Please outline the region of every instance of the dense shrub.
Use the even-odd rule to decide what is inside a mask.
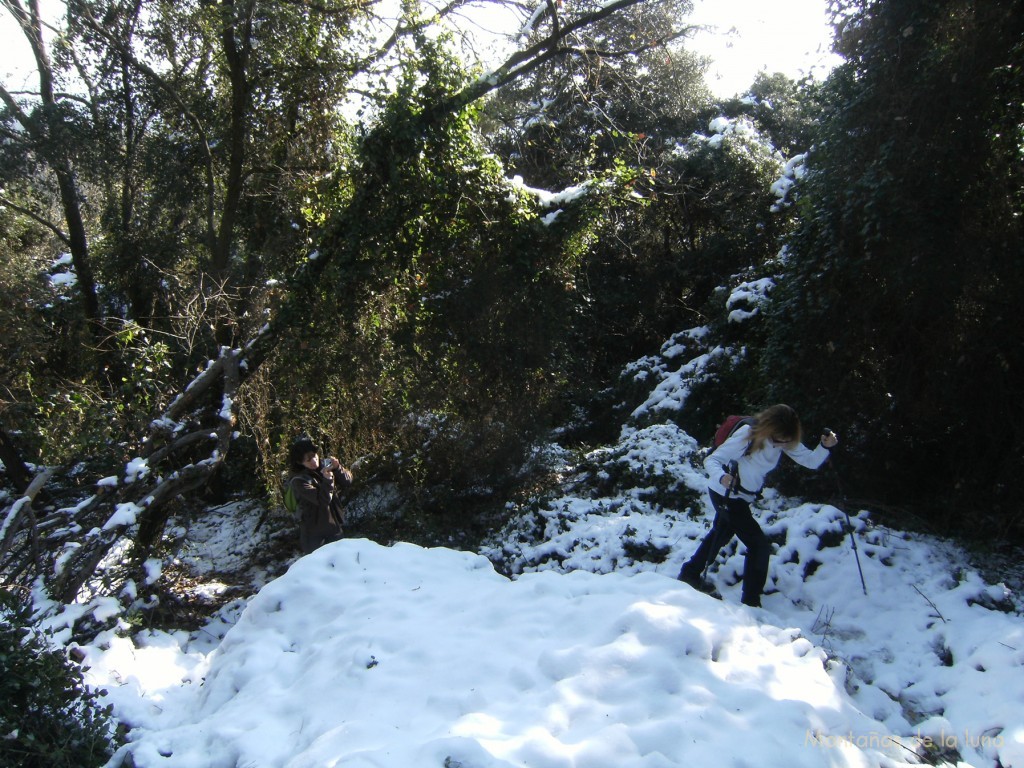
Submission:
[[[1016,479],[1024,451],[1019,429],[1024,368],[1018,314],[1012,299],[1024,285],[1020,254],[1024,245],[1020,195],[1024,77],[1024,23],[1018,3],[917,0],[898,3],[872,3],[850,0],[837,4],[842,22],[837,44],[847,63],[836,69],[821,92],[825,110],[796,200],[801,222],[788,247],[785,274],[773,296],[769,337],[761,359],[768,399],[793,400],[811,420],[829,418],[842,428],[852,495],[916,507],[929,521],[952,529],[988,535],[1022,534]]]
[[[35,626],[25,605],[9,592],[0,591],[0,764],[8,768],[87,768],[104,764],[114,751],[109,710],[100,706],[97,692],[86,688],[81,669],[62,652],[49,647],[40,630]]]

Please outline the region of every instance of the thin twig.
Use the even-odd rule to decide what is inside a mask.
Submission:
[[[938,617],[945,623],[948,621],[944,618],[939,610],[932,600],[927,597],[916,585],[912,585],[915,590],[918,594],[922,596],[935,611]]]

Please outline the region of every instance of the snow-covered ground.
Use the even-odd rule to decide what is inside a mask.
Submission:
[[[657,543],[683,535],[664,564],[632,564],[609,574],[546,568],[508,580],[477,554],[399,544],[387,548],[361,539],[338,542],[300,560],[251,599],[219,645],[207,634],[145,634],[133,640],[111,635],[87,649],[90,682],[105,688],[119,718],[134,727],[129,747],[137,767],[408,766],[629,768],[633,766],[893,766],[919,763],[914,753],[958,752],[967,766],[1024,766],[1024,629],[1019,616],[984,607],[1007,596],[969,571],[959,571],[957,551],[938,542],[860,528],[860,545],[869,595],[862,592],[852,552],[837,539],[843,517],[833,508],[804,504],[788,509],[767,527],[784,541],[772,562],[775,587],[760,610],[739,605],[735,573],[741,558],[729,556],[715,575],[723,601],[696,592],[672,578],[703,526],[669,519],[652,537]],[[599,564],[624,559],[617,548],[626,528],[643,524],[626,506],[616,512],[579,514],[570,533]],[[810,562],[821,562],[804,580]]]
[[[117,718],[130,727],[129,742],[109,765],[150,768],[665,768],[672,766],[890,767],[926,762],[990,768],[1024,768],[1024,632],[1019,599],[1006,586],[987,584],[950,542],[880,527],[867,512],[845,511],[828,504],[784,497],[769,489],[755,513],[775,547],[763,609],[746,608],[738,602],[744,549],[733,542],[708,573],[722,600],[697,592],[674,578],[710,525],[698,442],[671,421],[715,361],[737,352],[714,347],[709,333],[700,329],[670,338],[660,353],[625,370],[650,395],[632,412],[617,443],[578,457],[551,445],[544,460],[563,477],[558,490],[523,506],[479,553],[345,539],[298,560],[279,578],[257,568],[249,576],[261,588],[253,598],[231,602],[204,630],[188,633],[108,631],[84,649],[90,685],[103,688]],[[196,522],[178,562],[212,583],[217,568],[246,566],[262,548],[252,509],[240,504]],[[50,617],[59,642],[62,622],[90,611],[115,616],[117,603],[109,598]],[[743,285],[755,305],[770,287]]]
[[[523,515],[486,554],[519,574],[511,579],[497,573],[489,558],[473,553],[347,539],[301,559],[249,601],[236,601],[201,633],[144,633],[131,640],[112,631],[86,649],[89,683],[104,688],[118,718],[133,728],[128,747],[138,768],[320,767],[613,768],[685,766],[900,766],[931,759],[972,766],[1024,767],[1024,625],[1007,588],[985,584],[956,548],[940,541],[872,526],[864,513],[853,517],[867,593],[862,588],[843,513],[836,508],[770,496],[760,518],[777,549],[762,610],[738,604],[743,549],[727,548],[711,576],[723,600],[698,593],[673,578],[706,529],[704,516],[646,501],[649,490],[640,487],[604,496],[566,495]],[[693,442],[665,424],[636,431],[599,460],[701,480],[678,451]],[[219,535],[194,559],[217,563],[231,537]],[[220,534],[231,518],[216,521]]]

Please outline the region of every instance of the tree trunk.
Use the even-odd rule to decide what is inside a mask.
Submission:
[[[4,429],[0,427],[0,458],[12,483],[19,494],[25,493],[31,481],[32,475],[23,461],[19,452]]]
[[[42,36],[42,26],[38,0],[29,0],[27,8],[15,0],[3,0],[3,4],[15,18],[32,49],[40,84],[40,99],[39,118],[27,115],[4,95],[13,113],[36,145],[39,153],[47,160],[57,179],[63,213],[67,229],[66,239],[75,269],[85,317],[90,323],[94,335],[101,340],[99,304],[88,249],[88,243],[81,207],[81,198],[77,186],[72,161],[66,149],[67,143],[62,135],[64,125],[61,119],[55,95],[53,69]]]

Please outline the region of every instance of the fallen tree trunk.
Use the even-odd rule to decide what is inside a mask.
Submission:
[[[114,544],[130,526],[161,530],[167,516],[167,503],[176,497],[205,485],[224,462],[229,453],[236,420],[232,404],[240,382],[239,370],[240,350],[225,350],[186,389],[153,424],[144,454],[129,463],[113,494],[100,494],[94,497],[94,519],[107,518],[102,524],[89,531],[80,545],[71,549],[57,564],[50,587],[51,596],[63,603],[74,600],[91,579]],[[202,459],[162,473],[161,466],[184,452],[204,444],[212,444]],[[210,402],[215,387],[220,395],[219,410],[212,417]]]
[[[30,558],[25,565],[39,563],[39,550],[36,518],[32,506],[33,501],[39,492],[46,484],[52,474],[52,470],[45,470],[33,479],[20,497],[4,511],[0,525],[0,564],[4,563],[13,547],[24,524],[29,523],[26,532],[24,546]]]
[[[145,547],[110,562],[112,549],[133,530],[148,531],[152,540],[157,539],[169,515],[169,501],[207,485],[228,458],[237,421],[234,404],[239,387],[272,355],[279,338],[279,330],[302,304],[303,286],[315,284],[327,260],[310,260],[276,318],[242,348],[222,348],[219,355],[185,387],[184,391],[151,423],[148,436],[139,447],[138,454],[113,476],[99,480],[94,493],[70,508],[62,509],[45,519],[45,530],[32,511],[31,501],[52,477],[67,474],[54,467],[36,477],[29,491],[4,511],[0,544],[0,576],[4,583],[31,587],[40,577],[50,597],[65,604],[101,593],[115,593],[145,556]],[[131,543],[139,544],[137,533]]]

